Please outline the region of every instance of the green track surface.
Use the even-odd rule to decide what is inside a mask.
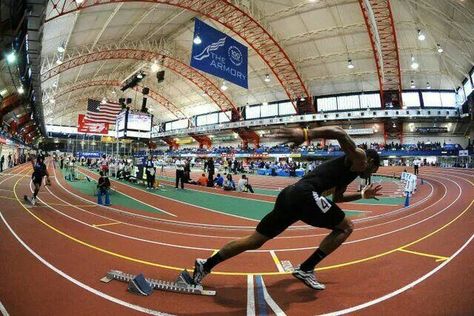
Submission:
[[[130,209],[145,211],[158,214],[165,214],[158,210],[150,207],[144,204],[132,199],[124,194],[117,192],[111,192],[110,198],[112,205],[118,205],[126,207]],[[81,181],[67,181],[68,184],[76,190],[84,194],[89,196],[93,196],[96,189],[96,182],[93,180],[90,182],[83,180]]]
[[[230,214],[256,220],[260,220],[273,209],[273,203],[264,201],[251,200],[236,197],[210,193],[196,190],[191,190],[194,185],[187,185],[184,190],[176,190],[173,186],[165,185],[164,189],[148,191],[147,192],[160,196],[173,199],[190,204],[194,206],[206,208],[228,214]],[[145,187],[140,184],[136,184],[128,182],[118,181],[121,183],[146,191]],[[349,211],[345,211],[348,216],[359,216],[365,212],[350,210]],[[159,178],[164,178],[168,181],[169,177],[156,177]],[[182,207],[186,208],[186,204]]]

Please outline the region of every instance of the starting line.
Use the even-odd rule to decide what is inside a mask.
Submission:
[[[192,278],[186,270],[183,270],[180,274],[175,282],[164,281],[147,278],[145,279],[150,285],[153,289],[165,291],[175,292],[187,294],[192,294],[201,295],[212,296],[216,295],[216,291],[208,290],[203,289],[202,285],[189,285],[190,281]],[[128,283],[134,279],[135,279],[136,275],[129,274],[118,270],[112,270],[107,273],[107,275],[99,280],[105,283],[109,283],[110,281],[115,280]]]

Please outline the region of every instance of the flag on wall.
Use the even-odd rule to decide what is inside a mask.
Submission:
[[[115,124],[117,115],[121,112],[121,104],[107,102],[103,103],[99,101],[91,99],[88,99],[88,104],[87,111],[85,119],[90,122],[99,123],[104,123]]]

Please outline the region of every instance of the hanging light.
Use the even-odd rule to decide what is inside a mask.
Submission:
[[[397,123],[393,122],[392,127],[395,128],[396,128],[396,124]]]
[[[411,58],[412,64],[411,62],[411,67],[414,71],[415,70],[419,68],[419,64],[416,61],[414,56],[412,54]]]
[[[412,89],[416,87],[415,82],[414,80],[411,80],[411,86],[410,86]]]
[[[83,0],[75,0],[76,4],[80,5],[81,4],[85,1]]]
[[[303,96],[301,96],[300,101],[305,101],[305,97]]]
[[[13,64],[16,60],[16,56],[14,51],[13,51],[9,53],[6,58],[7,58],[7,62],[10,64]]]
[[[440,44],[437,44],[437,52],[441,54],[441,52],[442,54],[444,50],[443,49]]]
[[[65,45],[63,44],[61,44],[57,49],[59,53],[64,53],[65,51]]]
[[[427,38],[426,37],[423,32],[419,29],[418,30],[418,39],[419,41],[423,41]]]
[[[143,78],[143,74],[140,72],[139,72],[136,77],[139,79],[142,79]]]
[[[49,102],[52,104],[55,104],[55,99],[54,98],[50,98]]]
[[[268,104],[267,100],[266,102],[265,100],[262,104],[263,106],[267,106]]]
[[[429,82],[426,83],[426,88],[429,89],[431,89],[431,86]]]
[[[154,61],[151,66],[151,71],[154,72],[158,72],[160,69],[160,65],[156,62],[158,61]]]
[[[56,60],[56,64],[60,65],[61,63],[62,65],[62,61],[61,58],[59,58]]]
[[[200,35],[196,35],[196,36],[193,40],[194,44],[198,45],[202,43],[202,41],[200,37],[198,36]]]
[[[101,104],[106,104],[107,103],[107,99],[104,97],[101,102]]]
[[[271,81],[270,76],[271,75],[267,74],[266,73],[264,81],[266,82],[270,82]]]
[[[348,59],[348,63],[347,68],[352,69],[354,68],[354,66],[351,59]]]
[[[223,82],[220,88],[221,88],[222,91],[226,91],[228,88],[228,86],[227,86],[225,81],[223,81]]]
[[[20,85],[18,89],[18,92],[20,95],[24,93],[24,89],[22,85]]]

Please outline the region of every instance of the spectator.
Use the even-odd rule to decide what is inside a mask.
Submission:
[[[208,186],[212,187],[213,185],[213,181],[215,170],[214,161],[212,157],[210,158],[209,159],[207,164],[208,172],[208,183],[207,181]]]
[[[110,200],[109,190],[110,188],[110,181],[106,175],[104,175],[103,171],[100,171],[100,177],[98,180],[97,189],[98,187],[98,193],[97,191],[98,199],[98,204],[100,205],[104,204],[102,202],[102,196],[105,195],[105,205],[107,206],[111,205]]]
[[[5,158],[3,154],[0,159],[0,172],[3,172]]]
[[[105,154],[103,154],[101,159],[100,162],[100,170],[103,171],[104,175],[108,175],[109,168],[109,164],[108,159],[107,159]]]
[[[213,182],[216,187],[222,187],[224,182],[224,178],[218,173],[216,177]]]
[[[223,185],[223,189],[227,191],[234,191],[236,189],[235,184],[235,183],[232,178],[232,175],[229,173],[226,178]]]
[[[248,179],[246,175],[242,175],[242,176],[238,183],[237,190],[237,191],[242,192],[249,192],[254,193],[254,191],[252,187],[248,182]]]
[[[189,159],[187,159],[185,160],[184,171],[184,182],[189,182],[190,180],[191,168]]]
[[[200,178],[199,178],[197,182],[198,182],[198,185],[205,186],[209,185],[208,184],[208,179],[204,173],[203,173]]]

